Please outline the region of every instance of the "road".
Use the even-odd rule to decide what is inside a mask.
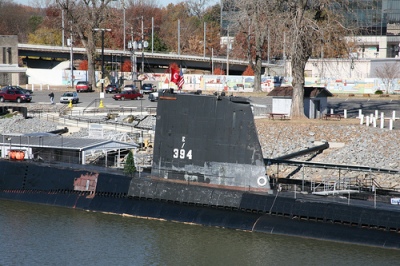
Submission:
[[[136,107],[139,112],[142,107],[143,112],[146,107],[157,107],[157,102],[152,102],[148,100],[148,95],[146,94],[142,99],[138,100],[134,100],[116,101],[111,97],[115,94],[110,94],[104,93],[103,104],[106,107]],[[86,107],[95,99],[100,99],[100,93],[96,92],[91,92],[87,93],[79,93],[79,103],[73,106]],[[50,100],[48,95],[51,91],[47,90],[39,91],[34,91],[32,98],[32,103],[49,103],[50,105]],[[54,101],[57,105],[62,103],[59,103],[60,96],[65,92],[61,91],[53,91],[55,95]]]
[[[350,98],[332,97],[328,99],[328,113],[330,109],[334,109],[334,113],[338,113],[343,114],[345,108],[349,118],[353,117],[354,118],[358,116],[359,109],[362,109],[363,115],[368,115],[374,113],[377,109],[379,113],[384,112],[386,117],[391,116],[393,111],[396,111],[396,116],[400,117],[400,97],[366,98]],[[137,100],[133,100],[117,101],[112,98],[113,94],[106,94],[105,92],[103,100],[103,105],[107,107],[136,107],[138,111],[142,108],[143,112],[148,107],[156,107],[157,103],[148,100],[148,95],[144,95],[143,99]],[[82,107],[86,107],[94,100],[100,98],[100,93],[96,92],[89,93],[79,93],[80,102],[76,105]],[[46,89],[41,91],[34,91],[32,103],[50,103],[48,95],[50,91]],[[265,104],[265,97],[251,97],[251,99],[254,103],[261,104]],[[60,105],[59,99],[63,92],[61,91],[54,91],[55,97],[55,102]]]

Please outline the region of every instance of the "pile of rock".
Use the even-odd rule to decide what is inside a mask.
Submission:
[[[337,121],[314,123],[306,122],[272,121],[265,119],[255,120],[259,134],[259,138],[263,151],[264,158],[273,158],[305,149],[314,145],[318,141],[333,143],[341,143],[344,145],[334,145],[312,159],[312,161],[336,164],[357,165],[388,169],[399,170],[400,166],[399,160],[400,156],[400,130],[391,130],[362,126],[357,124],[357,120],[351,124]],[[368,175],[375,179],[382,187],[395,187],[400,188],[399,180],[400,174],[392,175],[372,173]],[[306,172],[307,178],[311,177],[315,180],[321,180],[326,177],[333,176],[338,176],[338,170],[333,170],[315,169],[307,168]],[[289,167],[279,166],[280,176],[288,175],[295,168]],[[365,173],[360,175],[360,172],[348,172],[341,170],[341,176],[351,176],[366,177]],[[295,174],[295,178],[302,178],[303,172]],[[296,158],[296,160],[302,160],[305,158]]]

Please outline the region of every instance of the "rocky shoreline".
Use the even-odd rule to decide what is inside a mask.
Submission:
[[[358,119],[350,119],[338,121],[312,120],[292,121],[275,121],[263,118],[264,119],[256,119],[256,124],[259,135],[259,139],[265,158],[273,158],[308,148],[325,141],[331,144],[330,148],[317,155],[312,161],[339,164],[368,166],[372,167],[396,170],[400,169],[400,152],[399,148],[400,138],[400,130],[389,130],[359,125]],[[64,126],[44,116],[26,119],[18,115],[10,118],[0,119],[0,134],[17,133],[50,132]],[[399,179],[400,174],[391,175],[379,173],[371,173],[371,174],[341,171],[341,176],[357,176],[362,179],[368,176],[375,179],[381,187],[400,189]],[[338,170],[316,169],[307,168],[306,179],[320,180],[328,176],[338,176]],[[293,171],[294,167],[279,166],[279,177],[285,177]],[[82,128],[77,132],[69,136],[75,137],[82,137],[87,135],[87,128]],[[270,167],[269,172],[276,174],[276,167]],[[293,178],[302,178],[302,173],[296,173]],[[296,158],[296,160],[308,160],[307,156],[303,158]]]

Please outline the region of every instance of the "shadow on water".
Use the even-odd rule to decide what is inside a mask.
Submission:
[[[400,259],[400,253],[396,250],[390,250],[292,237],[245,232],[226,229],[142,219],[68,209],[5,201],[0,201],[0,255],[0,265],[74,265],[93,264],[102,265],[106,264],[121,265],[310,265],[396,265]]]

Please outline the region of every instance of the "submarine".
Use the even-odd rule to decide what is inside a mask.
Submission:
[[[136,217],[219,227],[254,232],[300,237],[394,249],[400,249],[400,196],[394,191],[378,191],[378,198],[376,189],[348,187],[339,191],[318,191],[309,181],[299,180],[277,179],[267,175],[268,167],[274,164],[308,165],[321,168],[353,167],[291,160],[295,157],[329,148],[327,143],[314,148],[278,158],[264,158],[256,129],[252,105],[249,99],[222,94],[206,95],[199,93],[178,93],[166,90],[158,99],[151,171],[128,175],[121,170],[82,164],[83,154],[72,150],[66,143],[50,151],[45,149],[43,136],[36,138],[32,136],[22,146],[28,147],[33,156],[18,157],[14,156],[0,159],[0,199],[27,202]],[[358,170],[399,173],[395,170],[354,167]],[[3,151],[12,152],[11,142],[6,141],[7,136],[3,136]],[[66,161],[64,154],[76,159]],[[46,136],[46,143],[51,141],[52,136]]]

